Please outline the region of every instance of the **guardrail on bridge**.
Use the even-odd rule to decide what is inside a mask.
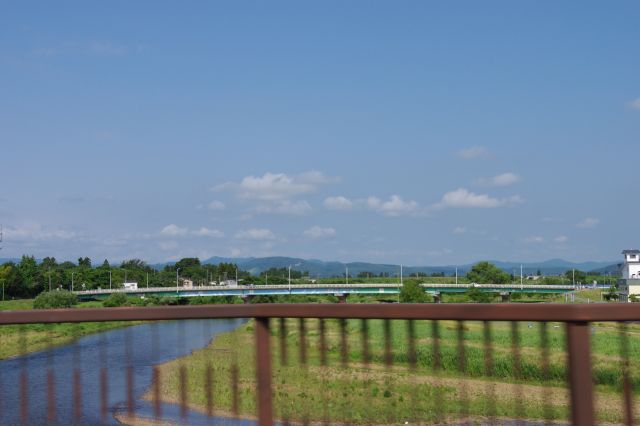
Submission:
[[[624,424],[634,423],[633,388],[640,384],[631,375],[628,322],[640,321],[640,306],[629,304],[603,305],[452,304],[336,305],[310,304],[257,304],[253,305],[231,305],[55,310],[0,312],[0,326],[27,324],[239,318],[254,318],[255,380],[243,377],[236,360],[224,372],[230,376],[216,381],[216,390],[223,386],[230,394],[229,406],[216,407],[213,375],[215,364],[195,373],[203,378],[198,394],[203,398],[203,411],[211,415],[230,415],[236,418],[257,418],[259,425],[272,425],[274,421],[367,423],[375,421],[369,417],[353,418],[361,399],[372,400],[369,409],[374,411],[378,405],[386,410],[375,422],[396,423],[410,416],[408,421],[465,422],[477,414],[469,387],[479,385],[466,379],[474,376],[483,379],[486,386],[482,416],[496,422],[501,410],[511,413],[513,418],[527,418],[526,396],[522,393],[528,379],[535,377],[538,384],[558,383],[566,372],[571,422],[577,425],[593,425],[596,421],[591,336],[591,323],[612,322],[618,324],[619,357],[609,357],[609,362],[616,362],[614,378],[605,375],[620,391]],[[74,389],[70,396],[74,419],[83,422],[81,398],[95,398],[100,402],[103,421],[112,413],[107,398],[109,374],[103,360],[93,359],[101,372],[99,388],[81,390],[82,378],[73,373]],[[332,380],[354,388],[342,394],[347,402],[326,400],[334,392],[316,392],[310,388],[305,392],[289,393],[294,384],[285,381],[287,368],[294,368],[311,383],[321,381],[332,390]],[[14,407],[1,406],[0,421],[9,409],[19,410],[21,423],[30,424],[28,371],[23,371],[18,389],[0,389],[0,400],[8,392],[18,393],[21,404]],[[179,388],[177,400],[183,416],[188,416],[189,377],[187,366],[182,366],[177,377]],[[524,359],[532,349],[522,342],[523,331],[521,322],[536,324],[538,352],[533,363]],[[47,376],[47,419],[55,424],[56,410],[63,409],[55,390],[51,374]],[[161,369],[155,368],[151,396],[155,418],[161,419]],[[133,372],[127,368],[127,400],[123,402],[128,415],[135,416],[137,395],[133,394]],[[515,411],[502,408],[504,395],[497,395],[494,388],[508,383]],[[551,407],[548,422],[555,419],[548,391],[542,385],[542,405]],[[510,336],[508,347],[492,340],[492,330],[499,336]],[[255,405],[239,403],[239,397],[255,397]],[[549,323],[564,323],[564,330],[550,330]],[[566,352],[554,344],[556,338],[566,343]],[[386,387],[381,397],[376,389],[381,382]],[[567,369],[562,368],[561,354],[566,354]],[[399,398],[391,390],[395,377]],[[397,321],[407,324],[400,334]],[[455,412],[446,408],[448,404],[456,404]],[[303,407],[292,411],[293,402]],[[353,406],[349,408],[349,398],[354,398]],[[394,413],[404,415],[401,419],[393,417]],[[495,324],[507,324],[504,330]]]

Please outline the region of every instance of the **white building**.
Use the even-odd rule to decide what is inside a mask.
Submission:
[[[138,288],[138,283],[136,282],[127,282],[123,283],[123,288],[126,290],[137,290]]]
[[[622,266],[622,270],[621,273],[622,279],[640,279],[640,250],[625,250],[621,253],[625,256],[625,262]]]
[[[635,249],[633,250],[625,250],[621,253],[624,255],[624,262],[621,266],[621,278],[618,283],[618,289],[621,301],[629,301],[632,296],[640,298],[640,250]]]

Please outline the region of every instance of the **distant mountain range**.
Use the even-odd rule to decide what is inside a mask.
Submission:
[[[296,270],[309,272],[311,276],[318,276],[322,277],[343,275],[348,267],[350,276],[355,276],[362,272],[369,272],[376,275],[386,273],[392,276],[399,274],[400,265],[394,264],[381,264],[362,262],[350,262],[346,263],[334,261],[325,261],[313,259],[305,259],[288,257],[236,258],[213,257],[202,262],[206,264],[235,263],[242,269],[256,275],[271,268],[286,268],[290,266]],[[543,275],[558,275],[572,269],[617,274],[617,263],[612,261],[597,262],[593,261],[587,262],[572,262],[561,259],[553,259],[541,262],[522,263],[524,275],[536,274],[539,270]],[[426,266],[403,266],[403,274],[408,275],[419,273],[431,274],[436,273],[443,273],[448,276],[455,274],[456,266],[460,275],[467,272],[474,264],[466,264],[464,265]],[[520,273],[521,263],[490,260],[490,262],[509,273]]]
[[[362,272],[369,272],[376,275],[383,273],[393,276],[399,274],[400,266],[396,264],[382,264],[362,262],[351,262],[325,261],[314,259],[305,259],[289,257],[254,257],[238,258],[212,257],[201,262],[205,264],[235,263],[242,269],[257,275],[271,268],[286,268],[290,266],[297,271],[308,271],[312,277],[326,277],[343,275],[348,267],[350,276],[356,276]],[[561,259],[553,259],[539,262],[522,263],[524,275],[536,274],[538,270],[545,275],[558,275],[572,269],[616,275],[618,271],[618,262],[612,261],[596,262],[598,261],[580,262],[575,263]],[[428,266],[403,266],[403,274],[407,276],[417,273],[443,273],[448,276],[455,274],[456,266],[460,275],[465,274],[474,264],[465,264],[463,265]],[[488,260],[505,271],[511,273],[519,274],[521,264],[516,262],[507,262]],[[19,258],[0,258],[0,264],[7,262],[20,262]],[[158,270],[173,262],[168,262],[150,265]]]

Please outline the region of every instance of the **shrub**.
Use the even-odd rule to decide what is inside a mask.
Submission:
[[[425,293],[423,289],[418,282],[414,281],[407,281],[404,282],[400,292],[400,301],[403,303],[423,303],[429,301],[429,296]]]
[[[472,301],[478,303],[490,303],[493,299],[493,294],[486,292],[481,291],[478,287],[471,287],[466,291],[465,295]]]
[[[128,305],[128,300],[126,295],[122,293],[112,293],[108,298],[103,301],[103,306],[106,307],[116,307]]]
[[[72,307],[78,303],[76,295],[66,290],[56,290],[58,291],[43,292],[36,297],[33,304],[34,309],[43,309],[66,308]]]

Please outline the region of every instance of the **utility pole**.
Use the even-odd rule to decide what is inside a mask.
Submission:
[[[180,268],[177,268],[176,271],[176,293],[178,293],[179,289],[178,290],[179,284],[179,272]]]
[[[110,268],[109,273],[109,288],[111,291],[112,287],[112,272]]]
[[[289,293],[291,293],[291,266],[289,266],[288,269],[288,279]]]
[[[457,286],[458,282],[458,269],[456,266],[455,271],[455,283]]]
[[[573,285],[575,288],[575,269],[576,268],[572,269],[572,279]]]
[[[347,286],[349,284],[349,280],[348,265],[346,268],[346,275],[345,273],[346,282]]]
[[[51,269],[49,266],[48,270],[49,274],[49,291],[53,290],[52,289],[51,284]]]
[[[520,270],[520,275],[521,287],[521,291],[523,288],[523,266],[521,263]]]
[[[73,293],[74,289],[74,277],[75,271],[72,271],[71,284],[71,290]]]
[[[149,288],[149,275],[147,271],[146,276],[146,287]]]

